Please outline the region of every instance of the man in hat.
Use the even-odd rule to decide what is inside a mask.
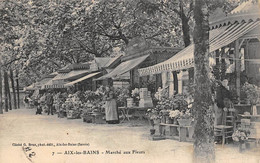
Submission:
[[[51,112],[51,115],[53,115],[53,102],[54,100],[51,92],[49,92],[46,97],[46,102],[48,109],[48,116]]]

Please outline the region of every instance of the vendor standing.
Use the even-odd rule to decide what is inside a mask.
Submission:
[[[216,93],[216,103],[217,107],[215,109],[215,120],[214,124],[217,125],[222,125],[223,121],[223,113],[224,109],[228,109],[226,108],[230,106],[228,106],[231,102],[231,94],[229,90],[228,81],[227,79],[224,79],[218,87]]]
[[[48,113],[47,113],[49,116],[50,112],[52,116],[53,114],[53,100],[54,102],[53,96],[51,92],[49,92],[46,97],[46,102],[48,109]]]
[[[105,109],[106,118],[106,122],[110,124],[115,124],[119,123],[119,118],[117,105],[114,93],[113,92],[112,88],[111,88],[107,86],[106,89],[106,93],[105,98],[106,102]]]

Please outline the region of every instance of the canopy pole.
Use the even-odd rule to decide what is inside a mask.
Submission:
[[[235,43],[235,58],[236,58],[235,62],[236,78],[236,91],[238,98],[239,104],[240,102],[240,75],[241,67],[241,63],[239,59],[240,58],[239,47],[239,40],[236,40]]]

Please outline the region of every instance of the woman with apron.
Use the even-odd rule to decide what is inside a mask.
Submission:
[[[106,106],[105,110],[106,118],[106,122],[109,124],[115,124],[119,123],[119,118],[117,105],[116,100],[114,96],[115,96],[112,90],[110,89],[112,88],[106,87],[106,92],[107,90],[106,97]]]

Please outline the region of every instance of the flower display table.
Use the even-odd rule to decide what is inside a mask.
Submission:
[[[192,128],[193,126],[189,125],[191,126],[182,126],[174,124],[170,124],[160,123],[159,126],[159,131],[161,135],[166,135],[166,127],[169,127],[169,133],[170,137],[168,138],[171,138],[179,140],[180,142],[183,141],[192,141]]]
[[[148,107],[140,107],[134,106],[132,107],[118,107],[120,113],[121,111],[123,118],[124,119],[120,122],[122,122],[125,120],[131,121],[130,120],[129,118],[134,116],[137,117],[139,118],[137,119],[143,119],[145,117],[146,111],[150,108]],[[132,112],[132,115],[130,115],[130,112]]]

